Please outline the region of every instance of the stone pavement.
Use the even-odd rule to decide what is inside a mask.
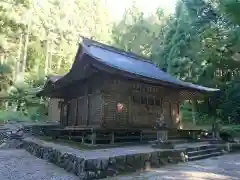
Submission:
[[[31,155],[27,152],[23,150],[11,149],[7,149],[9,150],[0,150],[0,180],[79,180],[79,178],[73,175],[68,173],[63,169],[59,168],[56,166],[43,160],[37,158]]]
[[[46,146],[55,148],[60,150],[64,152],[67,152],[79,155],[83,158],[89,159],[104,158],[119,156],[131,155],[145,153],[150,153],[158,151],[166,151],[163,149],[158,149],[152,148],[150,144],[139,145],[120,147],[110,148],[91,150],[81,150],[65,145],[55,143],[51,142],[47,142],[34,137],[28,137],[24,139],[27,141],[31,141],[43,145],[41,146]],[[201,145],[205,145],[207,143],[184,143],[182,144],[176,145],[177,150],[178,149],[184,149],[188,147],[193,147]]]
[[[26,141],[32,142],[42,145],[40,146],[52,147],[62,151],[65,152],[76,154],[82,158],[87,159],[107,158],[111,157],[120,156],[132,155],[136,154],[145,153],[149,153],[156,152],[156,150],[157,149],[152,148],[151,145],[139,145],[122,147],[108,148],[104,149],[86,150],[75,149],[75,148],[65,145],[49,142],[44,141],[34,137],[28,137],[23,140]],[[159,149],[157,151],[165,151]]]
[[[104,179],[107,180],[163,180],[176,180],[174,179],[181,180],[240,180],[240,154],[228,154],[226,155],[202,160],[174,165],[170,165],[159,169],[153,169],[148,172],[140,173],[134,173],[129,175],[110,178]]]

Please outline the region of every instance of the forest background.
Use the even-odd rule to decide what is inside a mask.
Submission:
[[[177,0],[173,14],[169,13],[160,8],[156,8],[154,12],[146,14],[139,9],[137,1],[132,1],[131,6],[126,9],[121,19],[113,20],[104,0],[73,0],[69,1],[57,0],[0,0],[0,120],[12,119],[31,120],[45,120],[48,99],[39,98],[35,97],[35,93],[42,88],[47,78],[52,75],[63,75],[71,68],[80,39],[80,35],[129,51],[150,59],[160,68],[182,80],[207,86],[222,89],[217,97],[217,114],[218,120],[221,124],[230,126],[230,130],[237,128],[240,123],[240,84],[239,80],[240,70],[240,0]],[[189,122],[199,125],[207,125],[212,123],[208,106],[207,100],[186,102],[181,106],[181,115],[184,122]]]

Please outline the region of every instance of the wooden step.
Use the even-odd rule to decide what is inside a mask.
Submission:
[[[187,148],[187,150],[188,152],[193,151],[205,150],[213,148],[216,148],[216,146],[214,145],[205,144],[207,145],[203,145],[192,147]]]

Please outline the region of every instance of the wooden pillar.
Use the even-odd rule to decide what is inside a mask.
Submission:
[[[132,95],[131,95],[129,96],[128,97],[128,120],[127,124],[131,124],[132,122]]]
[[[95,130],[92,130],[92,134],[91,137],[92,135],[91,140],[91,144],[94,145],[96,144],[96,134]]]
[[[91,124],[90,123],[90,98],[88,94],[87,96],[87,125]]]
[[[216,101],[215,97],[211,96],[213,97],[209,97],[208,102],[210,114],[211,118],[212,116],[213,118],[212,126],[213,138],[218,138],[219,136],[219,132],[217,120],[216,115]]]
[[[68,113],[69,109],[68,104],[65,100],[62,104],[61,102],[61,106],[60,119],[60,125],[65,126],[68,124],[68,119],[69,111]]]
[[[82,133],[81,143],[84,144],[85,142],[85,133]]]
[[[79,110],[78,112],[79,108],[78,105],[79,107],[79,101],[77,97],[76,102],[76,117],[74,125],[75,126],[79,125],[78,124],[79,116]]]
[[[113,131],[111,134],[111,142],[109,143],[114,144],[115,140],[115,136]]]
[[[90,94],[92,94],[90,85],[88,85],[87,90],[86,97],[87,95],[87,125],[89,125],[91,120],[91,115],[90,112],[91,114],[91,110],[90,107],[91,109],[90,98]]]
[[[72,137],[71,129],[68,134],[68,140],[71,140],[71,135]]]

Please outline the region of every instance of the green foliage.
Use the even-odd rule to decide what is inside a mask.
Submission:
[[[230,134],[234,137],[240,137],[240,125],[232,124],[234,125],[223,126],[220,128],[220,132],[226,132]]]
[[[16,121],[28,121],[30,120],[29,117],[26,116],[22,113],[21,112],[8,110],[9,111],[3,110],[5,111],[0,111],[0,122],[11,120]]]
[[[64,74],[68,71],[74,59],[80,35],[86,36],[96,40],[111,44],[119,48],[136,53],[142,56],[149,58],[162,69],[183,80],[207,86],[221,88],[221,93],[218,99],[217,113],[222,123],[239,123],[240,108],[240,86],[238,80],[240,73],[240,55],[239,51],[240,45],[240,23],[238,10],[239,0],[231,0],[227,1],[221,0],[214,1],[194,0],[178,0],[174,14],[166,14],[161,8],[156,8],[156,11],[148,16],[139,10],[137,3],[133,3],[126,11],[121,21],[112,24],[109,13],[105,7],[103,1],[95,0],[78,0],[72,1],[50,0],[33,1],[27,0],[16,1],[12,0],[5,0],[0,2],[0,68],[1,88],[0,93],[7,94],[8,99],[0,102],[0,107],[4,110],[11,108],[22,114],[28,115],[33,120],[41,118],[46,114],[46,100],[35,98],[34,93],[43,87],[47,75],[54,74]],[[207,101],[205,99],[197,104],[197,123],[206,124],[212,120],[209,116]],[[187,121],[192,121],[192,104],[183,104],[182,111],[182,117]]]
[[[239,70],[240,66],[239,62],[240,58],[239,51],[240,36],[238,17],[239,19],[237,8],[239,4],[239,0],[222,1],[186,0],[182,0],[177,2],[175,10],[175,14],[168,16],[154,14],[152,16],[158,17],[159,21],[150,22],[149,17],[143,16],[141,12],[133,10],[137,7],[134,6],[127,12],[123,19],[115,28],[113,32],[113,40],[120,48],[134,52],[144,56],[151,57],[155,63],[161,67],[162,69],[183,80],[211,87],[220,88],[222,92],[218,98],[217,114],[222,123],[234,123],[240,122],[239,112],[240,102],[238,102],[240,89],[239,83],[235,80],[239,79],[240,72]],[[208,124],[214,122],[210,115],[207,99],[203,99],[203,101],[197,103],[197,124]],[[193,117],[192,108],[192,104],[184,104],[181,110],[182,117],[184,121],[192,121]]]
[[[5,0],[0,2],[0,80],[0,93],[5,94],[5,99],[1,97],[0,106],[3,111],[11,108],[20,113],[30,117],[30,119],[42,119],[46,112],[45,100],[41,99],[35,97],[36,92],[44,86],[46,77],[50,74],[64,74],[69,71],[75,56],[76,51],[79,41],[79,36],[83,35],[101,41],[106,42],[110,41],[110,33],[111,25],[108,12],[104,6],[104,2],[96,0],[77,0],[73,1],[51,0],[32,1],[28,0]]]
[[[240,7],[240,1],[238,0],[219,0],[220,4],[220,7],[222,10],[228,17],[229,18],[235,23],[239,25],[240,25],[240,15],[239,17],[240,13],[239,11]]]

